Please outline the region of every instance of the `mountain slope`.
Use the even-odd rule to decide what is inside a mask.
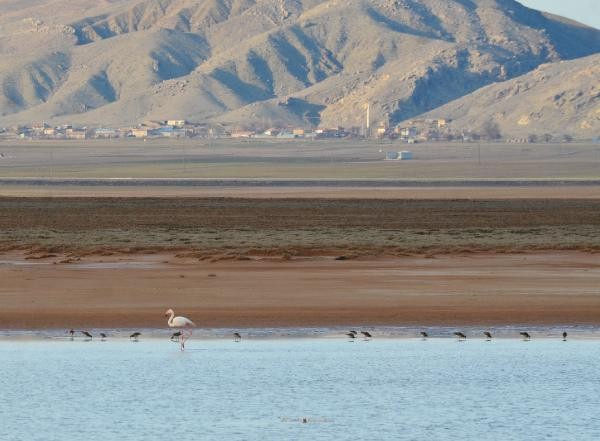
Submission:
[[[543,65],[532,72],[514,79],[483,88],[467,96],[452,102],[425,115],[431,118],[443,117],[452,119],[451,127],[458,131],[470,128],[478,129],[488,121],[495,121],[503,132],[515,136],[526,137],[530,134],[540,135],[548,133],[557,136],[568,134],[588,138],[598,135],[600,131],[600,54],[576,60]]]
[[[541,64],[582,57],[600,52],[600,31],[529,9],[512,0],[125,0],[83,1],[76,7],[64,0],[0,0],[0,49],[5,56],[0,61],[0,125],[45,121],[116,125],[133,124],[152,119],[183,118],[194,121],[215,121],[241,125],[276,123],[362,125],[365,103],[370,102],[374,124],[381,120],[399,122],[455,100],[485,86],[530,72]]]

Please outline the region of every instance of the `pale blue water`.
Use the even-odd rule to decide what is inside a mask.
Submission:
[[[188,351],[180,354],[177,345],[157,338],[134,343],[120,339],[106,342],[0,340],[0,441],[139,440],[473,440],[600,440],[600,341],[546,339],[527,342],[512,340],[458,342],[452,339],[394,339],[348,342],[343,339],[247,340],[237,343],[224,340],[192,341]]]

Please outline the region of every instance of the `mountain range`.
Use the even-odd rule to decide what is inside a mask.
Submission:
[[[457,128],[476,127],[493,118],[506,133],[543,133],[559,129],[581,137],[597,135],[600,120],[599,99],[600,31],[569,20],[527,8],[513,0],[78,0],[0,0],[0,126],[44,122],[122,126],[155,120],[176,119],[223,124],[236,127],[286,125],[363,126],[368,102],[372,124],[400,122],[425,115],[451,119]]]

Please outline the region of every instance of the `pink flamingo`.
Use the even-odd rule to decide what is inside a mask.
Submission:
[[[168,322],[168,326],[172,328],[177,328],[181,330],[181,335],[180,333],[179,339],[181,346],[182,352],[185,348],[185,342],[191,337],[192,333],[192,328],[196,326],[192,321],[185,317],[179,316],[175,317],[174,310],[170,309],[166,311],[165,316],[169,317]]]

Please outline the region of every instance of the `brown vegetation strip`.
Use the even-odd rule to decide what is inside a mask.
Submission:
[[[600,225],[600,201],[592,199],[570,200],[463,200],[295,199],[189,198],[0,198],[0,229],[92,230],[108,228],[134,229],[159,228],[269,229],[357,228],[403,229],[493,228],[581,225]]]
[[[282,257],[326,255],[343,255],[349,258],[368,255],[402,255],[407,252],[431,254],[488,251],[510,252],[532,250],[600,250],[600,199],[432,200],[374,199],[301,199],[182,198],[0,198],[0,250],[21,249],[30,250],[33,257],[47,253],[72,252],[77,256],[96,254],[154,252],[164,250],[176,250],[201,260],[236,260],[258,255],[278,255]]]

